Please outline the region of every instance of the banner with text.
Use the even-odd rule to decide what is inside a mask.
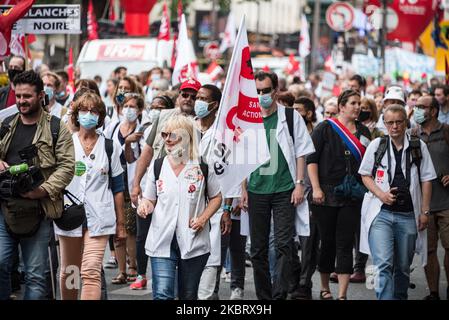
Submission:
[[[24,18],[21,19],[14,24],[12,31],[14,33],[44,34],[77,34],[81,33],[80,15],[81,13],[80,5],[33,5]],[[12,6],[0,6],[0,14],[3,14],[9,10]]]

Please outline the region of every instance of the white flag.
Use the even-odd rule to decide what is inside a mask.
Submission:
[[[263,121],[260,110],[251,60],[246,28],[244,24],[245,16],[243,16],[238,33],[225,84],[218,114],[215,124],[215,138],[217,142],[213,151],[212,158],[214,162],[214,169],[222,188],[222,194],[226,195],[232,189],[237,186],[254,171],[263,164],[270,160],[270,156]]]
[[[309,55],[311,49],[309,32],[308,23],[305,14],[302,14],[301,21],[300,37],[299,46],[298,53],[299,51],[299,56],[303,58]]]
[[[183,13],[181,20],[178,41],[176,49],[177,49],[177,58],[172,77],[172,84],[175,85],[191,78],[198,79],[198,66],[196,57],[194,52],[193,45],[191,41],[188,37],[185,16]]]
[[[236,32],[234,16],[231,12],[228,17],[224,35],[222,42],[220,46],[220,52],[223,52],[222,53],[226,51],[226,49],[231,48],[235,45],[236,39]]]

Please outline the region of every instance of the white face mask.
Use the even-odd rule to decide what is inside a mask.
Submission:
[[[122,112],[125,118],[128,122],[132,122],[136,121],[136,120],[138,116],[137,111],[133,108],[123,108],[123,110]]]
[[[158,120],[159,116],[160,116],[161,110],[159,109],[152,109],[148,112],[148,116],[151,122],[152,123],[153,123]]]

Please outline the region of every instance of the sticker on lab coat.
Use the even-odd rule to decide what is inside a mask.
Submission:
[[[197,182],[202,180],[203,178],[203,176],[200,167],[194,167],[188,170],[187,170],[184,176],[184,178],[187,182],[191,184],[191,185],[196,183]]]
[[[164,191],[164,184],[163,180],[157,180],[156,184],[157,188],[157,193],[158,195],[163,193]]]
[[[383,170],[378,169],[377,171],[376,178],[376,183],[380,183],[379,184],[383,183],[385,176],[385,171]]]
[[[83,176],[87,169],[85,163],[84,163],[81,161],[76,161],[75,166],[75,175],[78,176]]]

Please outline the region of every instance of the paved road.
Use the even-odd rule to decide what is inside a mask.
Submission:
[[[108,295],[109,300],[152,300],[151,281],[148,285],[146,290],[130,290],[129,285],[116,285],[111,283],[111,279],[116,275],[118,269],[105,269]],[[417,287],[409,290],[409,300],[420,300],[428,294],[428,290],[423,269],[418,263],[418,259],[415,259],[413,266],[415,268],[412,274],[411,280]],[[373,290],[368,290],[365,284],[350,284],[348,292],[348,300],[375,300],[375,294]],[[245,289],[244,300],[256,300],[254,285],[252,267],[246,267],[246,274]],[[440,247],[438,252],[441,268],[441,276],[444,281],[440,281],[440,296],[446,299],[446,283],[444,275],[444,269],[443,265],[444,251]],[[220,300],[228,300],[230,296],[230,289],[229,284],[222,279],[219,294]],[[313,299],[319,299],[319,284],[320,282],[319,275],[316,271],[313,277],[314,287],[312,291]],[[331,290],[335,298],[338,292],[338,284],[331,284]],[[24,290],[15,293],[19,301]],[[109,257],[109,250],[107,250],[105,257],[105,263]],[[148,269],[148,275],[151,275],[150,269]],[[369,259],[368,264],[371,264]]]
[[[130,290],[128,285],[117,285],[111,284],[111,280],[115,275],[118,270],[110,269],[105,269],[108,286],[108,294],[110,300],[149,300],[152,298],[151,283],[148,285],[147,290],[138,291]],[[414,300],[420,300],[428,294],[428,290],[423,269],[419,264],[418,259],[415,259],[413,266],[416,267],[412,273],[411,281],[416,285],[416,289],[409,289],[409,299]],[[350,284],[348,292],[348,300],[375,300],[375,295],[374,290],[367,289],[365,284]],[[244,300],[252,300],[256,299],[252,268],[247,266],[246,270],[245,293]],[[230,292],[229,283],[225,283],[222,278],[219,295],[220,299],[224,300],[228,300],[230,296]],[[314,288],[313,289],[313,299],[319,299],[319,274],[316,272],[313,277]],[[444,251],[440,248],[439,255],[442,279],[445,280],[443,264]],[[442,298],[446,298],[445,294],[446,290],[446,281],[441,281],[440,282],[440,294]],[[338,292],[338,284],[331,284],[331,290],[335,298]],[[107,262],[108,253],[105,260]],[[148,275],[151,274],[149,269]],[[371,264],[369,259],[368,264]]]

